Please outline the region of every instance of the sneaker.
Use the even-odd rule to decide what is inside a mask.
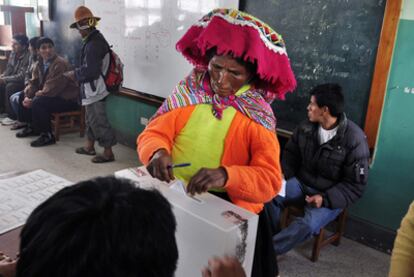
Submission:
[[[57,143],[56,142],[55,138],[52,134],[42,133],[39,138],[38,138],[30,143],[31,146],[34,147],[40,147],[49,145]]]
[[[6,113],[0,113],[0,119],[4,119],[4,118],[8,117],[8,114]]]
[[[16,133],[16,137],[18,138],[22,138],[30,136],[36,136],[40,134],[36,132],[30,127],[28,126],[26,127],[22,130]]]
[[[1,124],[4,126],[9,126],[14,124],[15,122],[16,124],[16,120],[14,120],[8,117],[4,118],[2,121],[1,119]]]

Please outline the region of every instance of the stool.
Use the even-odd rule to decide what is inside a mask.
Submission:
[[[83,106],[80,110],[67,112],[55,113],[52,114],[52,120],[51,118],[52,127],[55,137],[56,141],[58,141],[60,137],[60,134],[78,131],[80,132],[80,137],[83,137],[85,132],[85,110]]]
[[[338,246],[340,243],[341,238],[344,231],[346,218],[347,214],[347,210],[343,208],[343,210],[336,218],[333,222],[337,225],[334,228],[334,233],[330,235],[325,237],[325,228],[321,228],[319,234],[315,236],[312,253],[311,260],[312,262],[316,262],[318,260],[321,248],[328,244],[332,244]],[[303,216],[304,212],[303,208],[295,206],[289,206],[283,210],[281,221],[281,227],[283,228],[287,227],[292,220],[291,215],[298,216]]]

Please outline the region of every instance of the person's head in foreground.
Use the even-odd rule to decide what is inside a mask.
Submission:
[[[35,209],[29,217],[21,233],[20,257],[17,264],[17,277],[72,277],[87,276],[94,277],[165,276],[173,276],[176,268],[178,253],[175,237],[176,222],[169,203],[157,190],[144,190],[136,187],[129,181],[112,177],[104,177],[82,182],[72,186],[62,189]]]

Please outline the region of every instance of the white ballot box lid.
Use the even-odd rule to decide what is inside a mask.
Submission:
[[[254,253],[258,219],[257,215],[235,205],[229,202],[209,193],[198,194],[192,197],[186,194],[182,182],[178,180],[174,181],[169,184],[158,180],[151,177],[143,166],[138,168],[129,168],[115,172],[115,177],[131,179],[141,188],[154,188],[160,191],[167,199],[172,204],[177,223],[177,231],[176,235],[179,252],[179,261],[176,276],[201,276],[201,269],[207,265],[208,259],[214,256],[232,255],[237,257],[241,262],[248,276],[250,276]]]

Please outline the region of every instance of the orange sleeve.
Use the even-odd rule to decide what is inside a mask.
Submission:
[[[187,121],[194,108],[193,106],[175,109],[159,116],[149,122],[149,123],[143,132],[137,137],[137,150],[139,158],[144,165],[146,165],[157,150],[164,148],[171,154],[172,147],[176,136],[180,131]]]
[[[280,163],[279,161],[280,149],[279,143],[275,133],[259,125],[255,125],[248,138],[239,138],[249,140],[250,156],[250,160],[248,165],[236,165],[224,166],[228,174],[228,179],[225,187],[231,199],[236,203],[238,199],[252,203],[266,203],[275,197],[281,188],[282,178]]]

